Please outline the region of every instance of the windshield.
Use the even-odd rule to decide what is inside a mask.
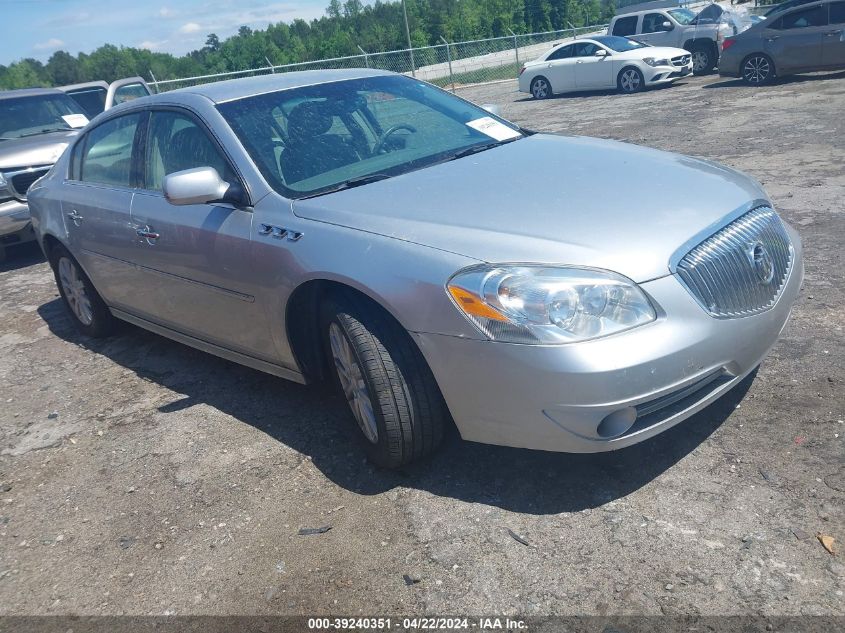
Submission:
[[[94,86],[92,87],[76,89],[68,92],[67,93],[82,109],[88,118],[93,118],[104,111],[107,94],[107,89],[101,86]]]
[[[217,106],[238,136],[264,176],[275,189],[287,197],[302,198],[387,178],[523,137],[519,129],[476,106],[430,85],[403,76],[380,76],[321,84],[248,97]]]
[[[616,52],[624,52],[648,47],[645,44],[625,37],[617,36],[598,36],[591,39],[597,42]]]
[[[667,12],[681,25],[689,25],[695,17],[697,15],[688,9],[682,8],[677,9],[672,9]]]
[[[0,99],[0,138],[7,140],[49,132],[74,128],[62,117],[81,113],[81,108],[71,98],[64,94],[45,94],[15,98]]]

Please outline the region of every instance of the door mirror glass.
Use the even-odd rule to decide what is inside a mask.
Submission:
[[[212,167],[199,167],[191,169],[175,172],[165,176],[163,182],[163,191],[166,198],[172,205],[180,205],[201,204],[218,201],[232,201],[238,197],[230,184],[222,179],[216,169]]]

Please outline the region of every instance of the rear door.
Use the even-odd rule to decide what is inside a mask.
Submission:
[[[825,31],[822,40],[822,64],[826,67],[845,67],[845,0],[829,3],[829,25]]]
[[[819,68],[822,64],[822,40],[829,29],[827,25],[828,18],[826,5],[816,4],[790,11],[773,21],[770,27],[764,30],[763,37],[766,51],[773,59],[777,70],[797,70]]]
[[[563,92],[576,90],[575,70],[574,45],[571,44],[560,47],[552,52],[546,59],[546,68],[543,74],[545,74],[551,83],[553,92]]]
[[[612,59],[610,55],[602,56],[596,56],[596,52],[600,50],[607,50],[592,42],[579,42],[574,45],[575,69],[575,75],[576,85],[579,90],[586,89],[596,89],[614,87],[615,82]]]
[[[106,121],[87,131],[72,148],[70,173],[63,184],[62,206],[71,249],[108,304],[120,307],[130,306],[136,293],[136,272],[131,263],[135,241],[130,219],[131,206],[137,183],[136,157],[139,137],[143,134],[144,114],[131,113]]]
[[[142,232],[136,236],[135,260],[143,277],[135,311],[138,316],[205,341],[258,358],[273,360],[277,354],[268,344],[269,322],[265,307],[257,299],[256,277],[250,246],[253,213],[251,209],[235,207],[225,202],[176,206],[167,201],[162,190],[164,175],[198,167],[214,167],[223,179],[233,184],[241,181],[224,152],[201,120],[185,109],[153,109],[150,118],[144,156],[144,184],[133,200],[131,218],[134,230]]]

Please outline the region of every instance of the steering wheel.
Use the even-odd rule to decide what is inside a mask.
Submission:
[[[381,153],[385,146],[387,140],[391,135],[400,130],[405,130],[415,134],[417,130],[414,126],[407,124],[399,124],[391,127],[381,134],[381,135],[374,146],[372,152],[373,155]]]

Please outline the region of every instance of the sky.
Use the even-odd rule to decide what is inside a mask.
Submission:
[[[222,40],[236,32],[241,25],[264,29],[270,23],[301,18],[309,21],[323,15],[329,0],[88,0],[0,0],[0,64],[6,65],[21,58],[33,57],[45,62],[55,50],[65,50],[75,55],[80,52],[89,53],[105,43],[142,48],[180,55],[203,46],[209,33],[216,33]]]

